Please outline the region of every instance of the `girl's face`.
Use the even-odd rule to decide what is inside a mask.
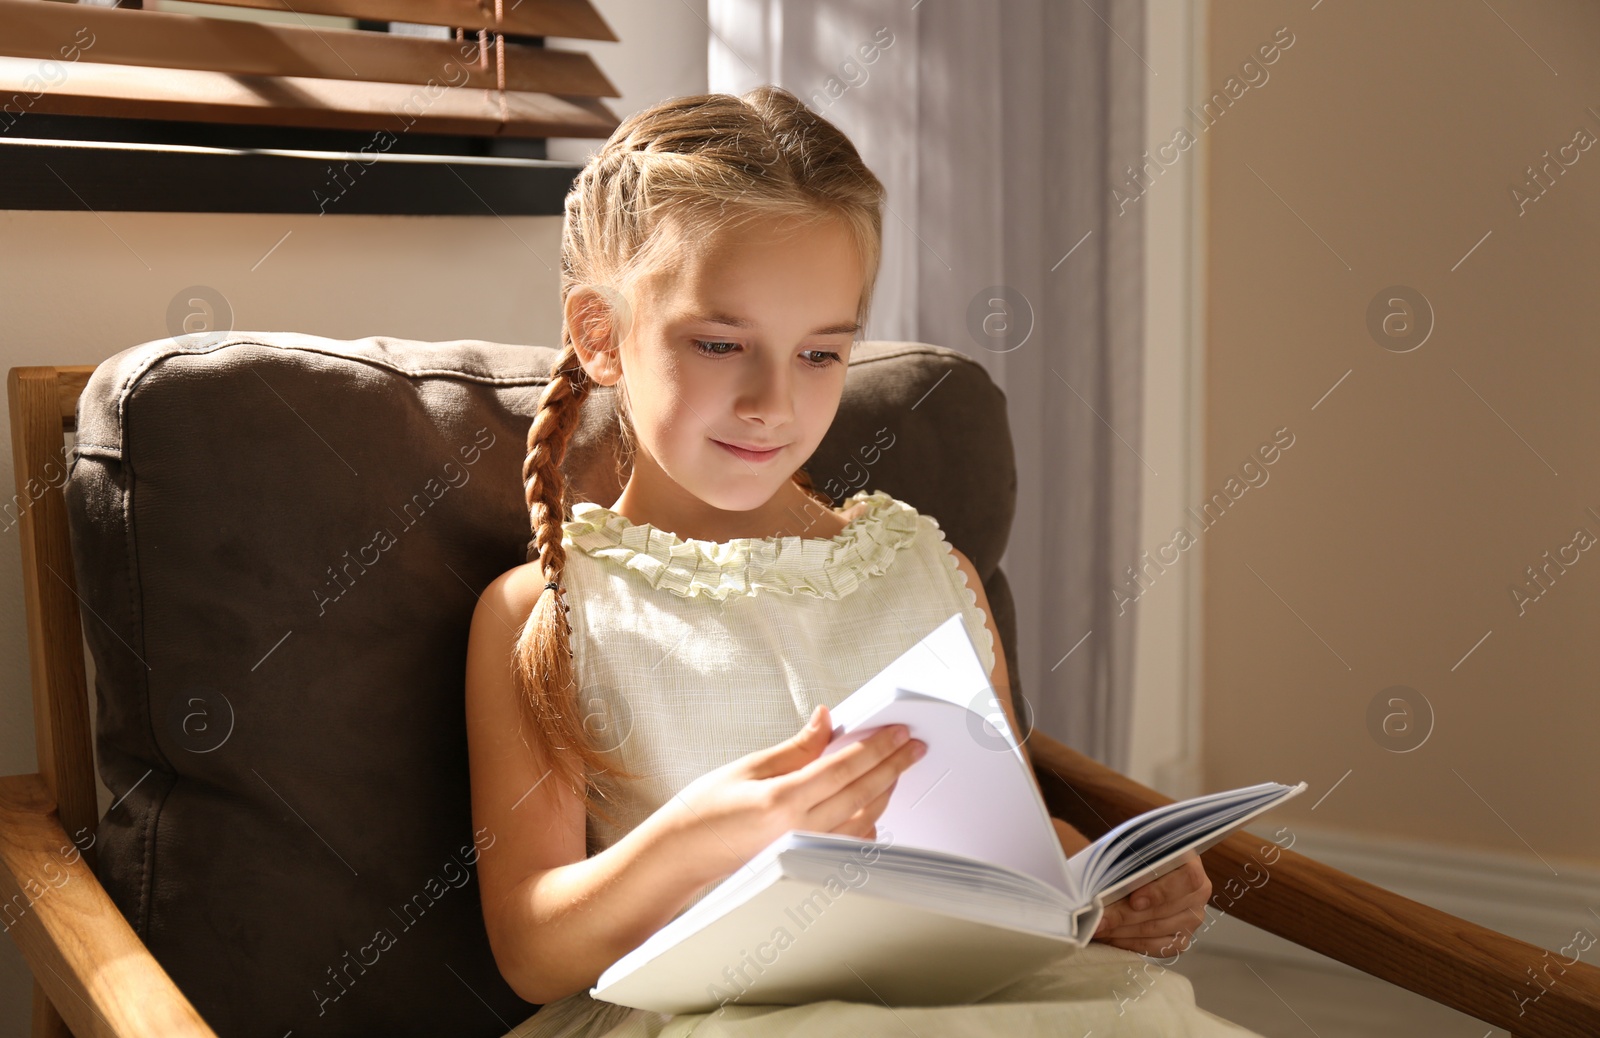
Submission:
[[[616,507],[625,516],[688,536],[721,540],[794,525],[777,517],[804,499],[789,477],[814,451],[831,425],[841,398],[864,277],[850,232],[833,219],[804,226],[762,219],[721,235],[710,248],[686,254],[680,264],[643,280],[621,348],[620,376],[625,382],[639,448],[630,481]],[[616,382],[610,363],[597,354],[584,362],[602,385]],[[726,446],[770,449],[759,457],[739,453]]]

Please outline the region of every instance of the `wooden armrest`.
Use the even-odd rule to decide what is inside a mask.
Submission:
[[[43,779],[38,774],[0,777],[0,897],[0,923],[17,943],[34,976],[75,1036],[110,1038],[216,1038],[213,1032],[138,939],[63,829]]]
[[[1579,962],[1577,952],[1561,955],[1458,918],[1349,875],[1242,830],[1201,855],[1213,887],[1212,905],[1267,931],[1520,1036],[1548,1038],[1594,1038],[1600,1018],[1600,968]],[[1029,753],[1050,812],[1094,839],[1122,821],[1172,800],[1035,730],[1028,738]]]

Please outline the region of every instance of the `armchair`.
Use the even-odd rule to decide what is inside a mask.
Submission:
[[[519,481],[529,419],[556,353],[547,347],[237,332],[202,340],[152,340],[89,367],[13,367],[8,380],[39,773],[0,778],[0,914],[34,974],[34,1036],[501,1035],[534,1011],[499,978],[483,929],[473,864],[493,843],[472,832],[461,690],[468,625],[477,591],[523,559],[529,532]],[[1242,831],[1203,855],[1216,893],[1240,919],[1519,1035],[1579,1037],[1600,1031],[1600,969],[1574,962],[1532,1003],[1517,1000],[1546,951],[1398,896],[1296,854]],[[1016,676],[1014,601],[1000,567],[1017,485],[1003,396],[979,365],[954,350],[910,341],[858,344],[836,422],[807,470],[836,501],[859,487],[882,488],[932,514],[981,574]],[[1029,748],[1051,811],[1091,836],[1168,799],[1035,731]],[[565,463],[575,500],[614,501],[625,476],[612,461],[618,433],[613,389],[592,393]],[[95,663],[96,723],[92,736],[83,642]],[[115,799],[102,815],[96,802],[95,767]]]

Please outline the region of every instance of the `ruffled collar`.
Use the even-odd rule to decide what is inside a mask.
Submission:
[[[764,591],[786,594],[804,593],[832,599],[842,598],[854,591],[864,579],[883,573],[892,564],[898,550],[912,541],[919,527],[916,509],[883,491],[859,491],[847,498],[840,511],[847,512],[859,501],[866,507],[832,538],[805,538],[797,535],[734,539],[724,542],[683,538],[645,523],[636,525],[622,515],[594,502],[580,502],[571,508],[575,518],[563,524],[565,544],[588,555],[640,574],[651,586],[683,597],[704,596],[717,600]]]

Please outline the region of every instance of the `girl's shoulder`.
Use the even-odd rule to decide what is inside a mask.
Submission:
[[[530,614],[546,582],[541,564],[536,560],[515,566],[496,577],[485,589],[481,597],[488,596],[492,590],[497,601],[504,602],[519,623]]]

